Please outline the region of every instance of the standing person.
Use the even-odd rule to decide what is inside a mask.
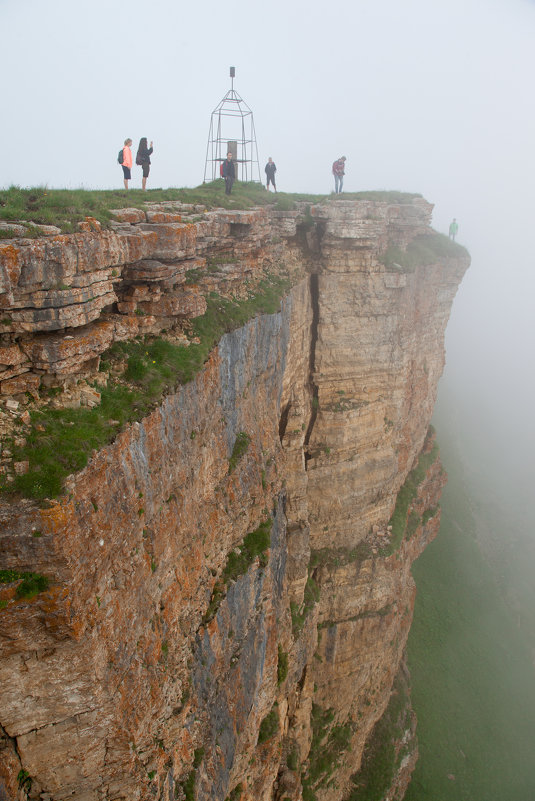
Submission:
[[[131,147],[132,141],[129,137],[124,141],[123,154],[121,165],[123,170],[124,184],[125,190],[128,190],[128,182],[131,178],[132,156]]]
[[[345,172],[345,165],[346,157],[342,156],[337,160],[333,163],[332,172],[334,176],[335,182],[335,193],[341,193],[343,186],[343,180]]]
[[[150,143],[150,149],[147,145],[147,138],[143,136],[140,141],[136,157],[136,164],[142,166],[143,173],[142,184],[142,190],[146,190],[146,181],[149,175],[151,162],[150,160],[150,156],[153,152],[153,142]]]
[[[455,237],[458,231],[458,223],[457,223],[455,218],[454,217],[451,223],[450,222],[449,231],[449,238],[453,241],[455,241]]]
[[[269,192],[269,186],[271,181],[274,188],[275,193],[276,192],[275,175],[276,170],[277,170],[276,166],[271,157],[269,157],[268,162],[265,167],[265,171],[267,178],[267,182],[266,187]]]
[[[235,177],[235,164],[232,158],[232,153],[228,151],[227,155],[227,159],[223,163],[222,172],[225,182],[225,193],[230,196]]]

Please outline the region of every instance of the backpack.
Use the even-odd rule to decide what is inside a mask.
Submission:
[[[123,161],[123,149],[122,147],[118,154],[118,158],[117,159],[118,163],[122,165]]]

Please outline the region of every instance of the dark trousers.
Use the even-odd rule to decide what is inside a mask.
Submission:
[[[231,194],[232,186],[234,182],[234,177],[230,176],[225,176],[225,193],[229,195]]]

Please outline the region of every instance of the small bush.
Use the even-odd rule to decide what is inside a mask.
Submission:
[[[411,537],[420,522],[420,516],[416,522],[416,513],[408,521],[409,509],[410,505],[416,497],[419,485],[422,483],[429,468],[437,460],[439,449],[435,443],[430,451],[420,455],[417,465],[408,475],[397,496],[395,508],[389,523],[392,527],[392,536],[390,544],[381,551],[384,555],[392,553],[399,547],[406,533]]]
[[[345,724],[331,726],[334,720],[334,711],[330,709],[322,709],[318,704],[313,704],[311,718],[313,735],[308,760],[308,770],[302,775],[303,793],[303,798],[316,799],[315,790],[326,785],[331,775],[339,764],[344,752],[350,748],[350,742],[355,726],[349,722]]]
[[[228,474],[232,473],[239,461],[248,449],[250,442],[250,438],[248,434],[244,432],[241,432],[237,435],[229,461]]]
[[[266,567],[268,559],[267,552],[270,545],[272,520],[268,519],[259,525],[257,529],[247,534],[238,549],[234,549],[228,554],[226,563],[220,578],[215,583],[208,608],[203,618],[204,625],[212,620],[226,594],[226,588],[229,583],[236,580],[240,576],[245,574],[257,556],[261,567]]]
[[[0,570],[0,584],[4,584],[13,582],[22,579],[22,582],[17,586],[16,597],[19,598],[31,599],[41,592],[47,591],[49,584],[49,579],[42,575],[31,572],[22,572],[11,570]]]
[[[288,674],[288,653],[283,650],[280,644],[278,646],[277,680],[277,684],[280,686],[286,678]]]
[[[299,757],[297,749],[293,748],[288,754],[286,759],[286,763],[288,768],[293,771],[297,771],[299,767]]]
[[[17,778],[19,789],[24,790],[28,794],[30,793],[33,782],[33,779],[25,769],[21,769],[18,774]]]
[[[260,725],[257,744],[261,744],[272,738],[277,733],[279,726],[278,704],[275,701],[270,711],[262,721]]]

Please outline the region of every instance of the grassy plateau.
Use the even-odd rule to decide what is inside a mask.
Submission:
[[[108,228],[113,217],[111,210],[121,208],[142,208],[145,203],[177,202],[202,206],[206,208],[247,209],[256,206],[273,205],[280,210],[293,210],[298,202],[316,203],[328,199],[334,202],[347,199],[409,203],[419,195],[394,191],[371,191],[338,195],[329,195],[270,193],[261,184],[254,182],[236,182],[231,195],[225,195],[223,180],[218,180],[193,188],[176,188],[143,190],[121,190],[51,189],[47,187],[38,187],[27,189],[13,186],[5,190],[0,190],[0,222],[22,222],[57,226],[65,233],[76,232],[78,222],[89,216],[98,220],[104,228]],[[38,228],[30,226],[27,236],[42,236]],[[6,238],[14,235],[8,231],[0,231],[0,238]]]

